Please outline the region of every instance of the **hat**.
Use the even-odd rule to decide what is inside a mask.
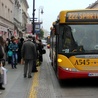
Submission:
[[[27,40],[32,40],[33,37],[31,36],[33,35],[27,34],[26,37]]]
[[[11,40],[12,40],[16,37],[13,36],[11,36]]]
[[[28,38],[33,38],[32,35],[28,35]]]

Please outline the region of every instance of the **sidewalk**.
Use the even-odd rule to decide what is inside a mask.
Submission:
[[[2,94],[0,94],[0,98],[56,98],[55,95],[52,83],[51,75],[49,67],[50,66],[49,64],[49,60],[48,51],[47,49],[47,53],[43,55],[44,59],[44,60],[41,66],[38,67],[38,69],[39,71],[35,73],[32,73],[32,78],[24,78],[23,75],[23,65],[17,65],[17,69],[12,69],[10,65],[8,65],[4,66],[8,69],[7,76],[8,83],[5,85],[4,85],[6,89],[3,91],[0,90],[1,93],[2,91]]]
[[[8,69],[7,76],[8,83],[5,85],[4,85],[6,89],[3,91],[0,90],[2,93],[0,96],[0,98],[29,98],[27,96],[30,89],[30,88],[32,81],[33,78],[31,79],[26,78],[26,80],[23,76],[23,65],[17,65],[17,69],[12,69],[10,65],[9,65],[4,66]]]

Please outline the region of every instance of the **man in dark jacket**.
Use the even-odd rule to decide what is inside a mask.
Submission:
[[[32,39],[33,39],[33,41],[34,45],[35,43],[36,51],[36,59],[33,61],[32,72],[38,72],[36,64],[38,53],[37,49],[37,45],[36,40],[34,35]]]
[[[4,78],[2,74],[1,68],[2,64],[1,65],[2,61],[3,57],[4,59],[4,42],[2,41],[4,41],[2,37],[0,35],[0,90],[5,90],[5,88],[3,86],[3,78]]]
[[[32,36],[28,35],[27,39],[28,40],[24,42],[21,50],[21,56],[24,61],[25,61],[24,68],[24,78],[26,78],[27,74],[28,74],[28,78],[31,78],[32,76],[31,77],[32,69],[33,62],[36,58],[36,49],[34,43],[32,43]],[[27,73],[27,72],[28,72],[28,73]]]

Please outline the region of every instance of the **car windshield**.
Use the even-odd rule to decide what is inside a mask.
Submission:
[[[61,51],[66,53],[66,52],[70,53],[68,52],[85,52],[83,51],[88,52],[98,52],[98,25],[64,25],[66,26],[62,26],[60,30],[61,35],[59,35],[60,37],[59,41],[62,48],[60,48]]]

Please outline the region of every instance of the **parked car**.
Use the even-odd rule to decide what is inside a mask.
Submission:
[[[42,39],[42,42],[43,46],[46,46],[47,44],[46,40]]]

